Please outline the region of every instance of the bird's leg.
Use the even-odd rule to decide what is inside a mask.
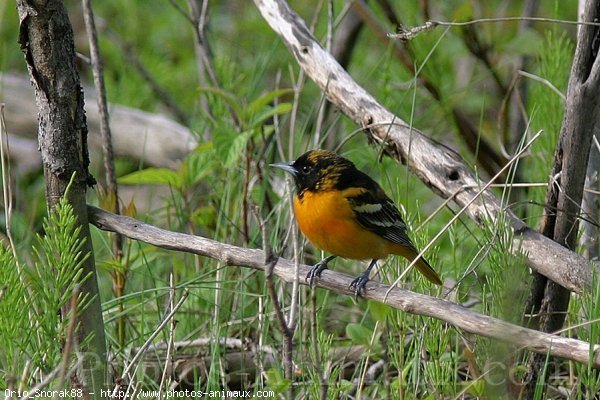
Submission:
[[[365,271],[357,277],[351,282],[350,287],[355,288],[355,297],[360,296],[361,292],[366,291],[366,284],[369,280],[369,276],[372,269],[376,263],[378,259],[373,259]]]
[[[309,271],[306,277],[306,280],[309,281],[309,285],[312,287],[313,286],[313,282],[315,277],[320,277],[323,270],[327,269],[327,264],[337,256],[331,255],[333,256],[329,256],[313,266]]]

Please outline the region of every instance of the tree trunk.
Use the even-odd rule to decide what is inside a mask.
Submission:
[[[575,250],[588,159],[598,113],[600,112],[600,63],[598,56],[600,41],[600,29],[596,26],[583,25],[579,28],[577,46],[569,80],[565,113],[551,173],[541,231],[558,243],[572,250]],[[553,332],[562,329],[569,303],[570,292],[558,284],[536,273],[532,297],[542,302],[537,304],[530,303],[528,312],[533,311],[540,315],[540,329],[546,332]],[[526,389],[525,398],[532,397],[539,373],[543,368],[545,357],[536,355],[532,360],[527,378],[528,384]],[[600,16],[600,0],[587,1],[582,21],[596,21]]]
[[[88,171],[89,160],[87,146],[87,131],[83,95],[75,65],[75,53],[72,29],[62,0],[17,0],[20,23],[19,42],[24,53],[32,84],[35,89],[38,112],[38,141],[41,152],[46,183],[46,197],[49,210],[53,208],[64,193],[71,178],[75,173],[75,179],[67,195],[81,228],[80,238],[85,241],[84,250],[90,254],[83,266],[83,276],[88,278],[79,283],[81,294],[89,299],[89,304],[84,312],[77,316],[76,348],[82,363],[72,384],[84,390],[84,398],[101,398],[100,389],[106,386],[106,353],[104,329],[89,228],[85,196],[87,187],[96,183]],[[67,306],[62,310],[64,318],[69,311]],[[83,344],[88,337],[92,339]]]

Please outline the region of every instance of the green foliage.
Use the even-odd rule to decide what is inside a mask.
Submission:
[[[71,317],[61,318],[62,309],[77,293],[77,284],[84,279],[81,266],[89,255],[83,252],[84,244],[79,235],[80,231],[70,205],[64,197],[49,214],[44,225],[45,235],[37,235],[36,242],[32,249],[33,259],[30,265],[21,260],[16,259],[10,249],[3,246],[0,249],[0,280],[3,284],[0,297],[0,342],[4,343],[0,350],[0,387],[6,388],[8,383],[20,377],[26,378],[22,385],[29,387],[36,378],[27,374],[23,376],[24,366],[30,363],[29,369],[30,373],[38,368],[45,375],[58,366],[63,356],[62,348],[67,337],[67,326]],[[88,300],[78,295],[77,302],[77,312],[84,312]]]
[[[564,103],[556,92],[543,83],[535,82],[530,85],[529,115],[531,115],[530,129],[532,133],[542,130],[542,136],[531,146],[531,156],[525,160],[523,170],[528,172],[526,178],[528,182],[546,182],[552,165],[554,150],[557,144],[563,117]],[[574,47],[572,41],[563,33],[549,30],[539,50],[536,74],[546,80],[562,93],[566,95],[566,91]],[[528,224],[535,227],[539,222],[542,212],[541,205],[545,202],[546,187],[540,188],[530,188],[528,196],[533,205],[529,211]]]
[[[346,333],[348,337],[353,343],[368,346],[373,342],[373,336],[374,332],[366,327],[360,324],[348,324],[346,327]]]
[[[5,388],[8,379],[18,376],[21,369],[24,365],[22,354],[26,354],[30,351],[28,343],[31,333],[29,318],[29,298],[26,292],[26,288],[19,276],[19,269],[11,251],[4,246],[0,246],[0,281],[3,285],[0,289],[0,342],[7,344],[0,349],[0,367],[4,372],[0,378],[0,384]]]
[[[285,378],[280,370],[276,369],[270,369],[267,373],[267,387],[275,391],[276,395],[284,395],[292,383],[290,380]]]
[[[589,353],[591,358],[597,354],[595,347],[600,344],[600,285],[598,273],[596,271],[593,275],[591,290],[587,292],[580,298],[574,299],[570,306],[570,314],[580,316],[582,323],[577,326],[575,335],[580,339],[590,343]],[[600,372],[590,365],[575,364],[576,375],[581,379],[578,382],[577,392],[580,394],[581,398],[592,398],[596,394],[600,392]]]
[[[269,163],[292,159],[312,146],[336,148],[377,180],[402,209],[416,246],[422,248],[457,211],[445,208],[423,223],[443,202],[406,169],[387,158],[380,159],[381,147],[367,147],[362,134],[348,136],[358,126],[331,108],[318,136],[313,133],[322,95],[312,83],[300,85],[299,67],[250,2],[210,2],[207,37],[218,85],[199,81],[192,26],[169,1],[95,2],[96,15],[103,23],[100,35],[109,100],[152,111],[169,111],[169,107],[126,55],[131,50],[186,116],[183,122],[197,133],[200,145],[175,168],[139,167],[135,160],[119,160],[119,184],[137,190],[124,213],[173,230],[195,233],[224,242],[255,248],[270,245],[280,257],[293,257],[291,212],[282,175],[267,168]],[[130,360],[131,348],[140,347],[166,315],[172,275],[176,294],[186,287],[191,294],[177,315],[174,329],[164,328],[157,341],[204,339],[209,344],[198,349],[178,348],[174,357],[206,356],[207,363],[192,374],[190,385],[198,389],[225,389],[232,378],[226,362],[229,352],[252,353],[252,367],[265,367],[243,386],[254,391],[270,388],[283,398],[293,384],[297,397],[318,398],[325,382],[328,398],[339,398],[352,389],[375,360],[386,360],[386,370],[371,384],[360,387],[363,397],[417,399],[506,396],[506,374],[523,375],[523,360],[512,361],[518,350],[461,332],[438,321],[401,312],[379,303],[362,301],[316,289],[316,310],[312,316],[309,289],[302,287],[293,356],[296,367],[292,381],[284,376],[281,361],[281,334],[275,322],[273,300],[268,295],[263,274],[187,254],[171,252],[126,239],[122,259],[114,256],[111,235],[92,229],[110,353],[115,355],[117,371]],[[492,80],[493,72],[508,86],[514,77],[513,62],[518,55],[529,56],[525,68],[565,92],[573,49],[573,34],[560,25],[536,24],[521,32],[516,22],[479,24],[474,26],[492,65],[488,66],[466,49],[463,28],[438,28],[404,44],[382,41],[369,24],[359,34],[348,70],[383,105],[423,132],[451,148],[478,168],[456,125],[452,112],[457,108],[499,152],[505,95]],[[0,350],[0,363],[9,372],[2,378],[20,376],[25,353],[47,372],[56,365],[65,331],[56,314],[70,297],[72,281],[82,278],[66,264],[81,262],[80,247],[56,230],[39,222],[43,211],[43,178],[27,179],[25,195],[18,191],[13,226],[21,262],[21,276],[12,252],[0,251],[0,343],[10,343]],[[453,289],[450,293],[432,286],[410,271],[401,287],[464,303],[484,313],[521,324],[528,279],[523,257],[512,255],[512,238],[504,221],[479,227],[462,216],[427,252],[427,258]],[[558,95],[541,82],[519,77],[528,90],[525,99],[530,132],[545,131],[506,181],[546,182],[565,106]],[[456,2],[429,1],[430,13],[449,21],[521,13],[521,3],[496,0],[479,3],[463,0]],[[599,298],[595,292],[573,300],[568,318],[576,336],[596,343]],[[15,43],[19,25],[13,8],[0,6],[1,19],[0,69],[12,69],[23,57]],[[546,188],[502,192],[506,206],[520,212],[519,206],[532,200],[525,213],[530,226],[537,227]],[[314,20],[314,36],[324,39],[327,31],[326,8],[318,9],[311,1],[291,4],[306,21]],[[540,2],[539,15],[575,19],[575,0]],[[406,26],[416,26],[426,20],[418,2],[398,2],[392,6]],[[591,394],[600,387],[595,369],[575,364],[578,392]],[[392,256],[372,279],[392,283],[407,267],[404,261]],[[386,31],[395,29],[379,2],[369,2],[371,13]],[[299,238],[302,262],[315,263],[323,255]],[[289,316],[290,286],[276,279],[278,299]],[[156,378],[141,365],[136,376],[140,387],[157,388]],[[353,274],[364,267],[358,262],[337,260],[332,269]],[[59,236],[60,247],[32,234],[45,230]],[[230,349],[219,341],[224,338],[241,339],[242,349]],[[358,348],[358,356],[333,359],[330,355]],[[254,205],[268,228],[263,238]],[[347,4],[338,0],[334,2],[335,19]],[[157,350],[148,352],[163,362],[166,356]],[[405,67],[399,54],[409,55],[409,67]],[[77,30],[78,44],[88,42]],[[121,273],[122,292],[115,291]],[[184,11],[188,3],[178,0]],[[37,252],[29,250],[35,241]]]
[[[389,314],[392,312],[392,308],[384,304],[378,302],[372,301],[368,301],[368,307],[374,319],[381,322],[385,322]]]
[[[176,188],[181,188],[183,183],[179,173],[171,169],[163,168],[147,168],[142,170],[136,171],[121,177],[117,180],[119,184],[128,185],[137,185],[150,184],[167,185]]]
[[[504,213],[495,223],[487,222],[483,232],[485,236],[487,264],[489,271],[483,292],[483,313],[519,325],[523,325],[525,306],[530,284],[529,276],[524,255],[516,256],[519,252],[514,246],[512,231],[507,225]],[[479,340],[475,351],[480,365],[492,365],[486,372],[485,379],[476,385],[476,390],[483,390],[486,395],[493,398],[507,396],[507,383],[516,377],[515,369],[520,367],[520,359],[516,362],[512,359],[518,351],[514,346],[489,340]]]

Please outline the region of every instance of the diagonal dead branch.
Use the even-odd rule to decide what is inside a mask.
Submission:
[[[589,343],[579,340],[562,337],[525,328],[491,317],[476,312],[455,303],[402,289],[394,288],[369,280],[366,293],[362,295],[363,299],[376,301],[408,313],[432,317],[444,321],[457,328],[474,334],[503,341],[542,354],[549,354],[594,366],[600,369],[600,345],[595,345],[592,351]],[[261,250],[244,248],[197,236],[168,231],[125,216],[119,216],[89,205],[88,210],[91,223],[103,230],[120,233],[127,237],[145,242],[162,248],[187,252],[212,258],[228,265],[239,266],[265,271],[265,253]],[[316,285],[339,294],[353,296],[354,292],[350,287],[352,276],[325,270]],[[295,279],[294,262],[284,259],[279,259],[272,272],[286,282],[291,282]],[[306,275],[310,267],[306,265],[299,265],[299,274]],[[302,280],[301,284],[308,284]]]
[[[382,146],[387,154],[404,164],[437,194],[444,198],[453,196],[453,200],[460,208],[470,203],[464,213],[479,224],[488,218],[495,222],[503,212],[514,234],[514,249],[519,249],[528,255],[528,266],[571,291],[580,293],[591,286],[591,265],[587,260],[530,228],[512,212],[489,190],[484,191],[475,202],[473,198],[478,196],[478,188],[484,186],[457,156],[449,150],[433,143],[420,132],[386,109],[353,79],[317,41],[301,18],[293,12],[285,2],[280,0],[254,0],[260,12],[275,32],[279,35],[304,71],[325,93],[328,99],[365,130],[371,138]]]
[[[476,158],[479,165],[492,177],[506,162],[505,158],[499,154],[471,121],[463,110],[454,104],[448,112],[454,121],[458,133],[463,139],[471,152]],[[421,69],[417,69],[414,51],[408,43],[401,45],[397,42],[393,42],[391,47],[392,53],[404,67],[407,71],[415,76],[419,83],[431,96],[437,102],[444,103],[443,95],[440,89]],[[368,5],[362,0],[352,2],[352,9],[381,41],[386,42],[387,35],[385,26],[383,26]],[[386,13],[390,23],[397,23],[397,18],[392,14]]]
[[[472,199],[472,201],[463,206],[445,225],[429,242],[419,253],[417,257],[411,262],[405,270],[391,286],[396,286],[401,281],[402,281],[405,275],[415,264],[418,259],[423,256],[428,249],[433,246],[437,239],[445,233],[451,226],[463,213],[484,191],[488,189],[491,184],[507,169],[510,167],[513,161],[519,158],[522,153],[526,151],[535,140],[541,135],[541,130],[526,144],[523,147],[513,158],[510,162],[505,165],[488,183],[486,183]]]

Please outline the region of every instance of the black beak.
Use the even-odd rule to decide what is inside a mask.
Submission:
[[[273,167],[281,169],[285,171],[293,176],[296,176],[298,171],[291,165],[293,163],[276,163],[274,164],[270,164],[271,167]]]

